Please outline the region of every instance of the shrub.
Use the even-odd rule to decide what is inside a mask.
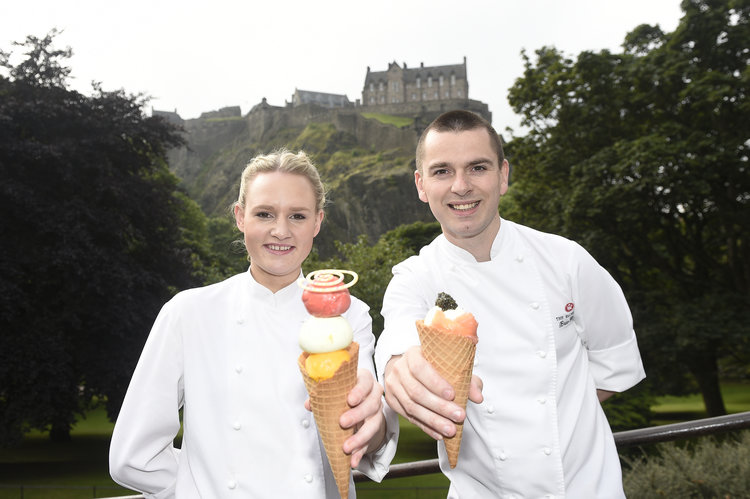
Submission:
[[[627,470],[623,478],[626,496],[636,498],[734,498],[747,497],[750,490],[750,431],[743,431],[720,440],[710,437],[701,438],[695,442],[662,444],[657,446],[654,455],[633,460],[626,459]]]

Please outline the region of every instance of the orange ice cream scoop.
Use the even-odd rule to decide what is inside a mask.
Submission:
[[[305,361],[305,367],[309,376],[316,381],[319,381],[331,378],[343,363],[349,361],[351,357],[348,351],[343,349],[325,353],[310,354]]]
[[[450,333],[472,338],[475,343],[478,341],[477,334],[478,324],[472,313],[467,312],[463,312],[455,310],[444,311],[436,307],[430,321],[424,321],[429,325],[443,331]]]

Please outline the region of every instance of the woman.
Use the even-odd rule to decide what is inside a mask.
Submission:
[[[307,393],[295,361],[300,353],[298,335],[302,322],[309,317],[300,298],[302,291],[296,282],[324,218],[325,193],[317,171],[304,152],[294,154],[284,150],[253,159],[242,173],[239,196],[233,208],[237,227],[242,231],[250,262],[249,271],[213,285],[181,292],[163,307],[152,329],[132,379],[113,433],[110,454],[110,470],[114,480],[126,487],[143,492],[147,497],[336,497],[338,493],[307,401]],[[355,297],[345,316],[354,330],[354,340],[360,344],[358,382],[347,397],[351,408],[341,416],[341,425],[358,429],[344,444],[344,452],[351,454],[351,464],[378,482],[384,476],[395,451],[398,421],[390,410],[386,425],[380,385],[374,380],[372,358],[374,343],[367,306]],[[172,445],[180,426],[179,410],[183,410],[183,439],[181,451]]]

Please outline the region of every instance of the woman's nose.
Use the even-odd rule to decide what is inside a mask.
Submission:
[[[287,238],[290,234],[289,227],[288,223],[286,219],[278,219],[272,228],[271,235],[280,239]]]

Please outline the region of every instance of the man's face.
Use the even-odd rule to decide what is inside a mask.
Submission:
[[[458,132],[444,132],[430,131],[424,140],[422,171],[415,172],[415,181],[420,200],[429,204],[431,211],[442,227],[443,233],[450,242],[475,254],[474,250],[480,248],[489,250],[501,223],[497,209],[500,198],[508,189],[508,162],[498,165],[498,157],[491,144],[488,132],[482,128]]]

